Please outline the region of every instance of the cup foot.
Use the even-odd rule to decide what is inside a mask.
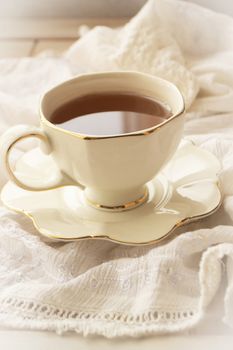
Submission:
[[[122,211],[131,210],[141,205],[147,201],[149,193],[147,187],[145,187],[143,195],[140,196],[140,197],[135,200],[120,204],[121,205],[115,205],[113,206],[109,205],[101,204],[90,199],[86,196],[86,201],[90,206],[95,208],[95,209],[107,211],[115,211],[117,212]]]

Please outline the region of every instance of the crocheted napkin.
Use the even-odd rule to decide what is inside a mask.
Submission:
[[[225,295],[225,312],[224,321],[229,325],[233,325],[233,169],[233,19],[189,3],[172,0],[151,0],[125,27],[116,29],[98,27],[90,31],[74,44],[63,57],[44,57],[0,60],[0,132],[4,131],[11,125],[22,123],[38,124],[38,100],[40,95],[52,86],[80,72],[105,70],[134,69],[157,75],[172,81],[183,91],[188,109],[185,131],[198,145],[214,153],[223,164],[220,179],[224,201],[217,214],[181,229],[177,238],[163,246],[129,247],[102,241],[87,241],[68,243],[46,243],[38,234],[27,217],[0,208],[0,325],[22,328],[53,330],[60,332],[71,330],[85,334],[99,334],[111,337],[126,335],[135,336],[151,333],[162,333],[180,331],[195,325],[201,320],[221,283],[223,259],[228,280]],[[22,150],[18,149],[14,156],[19,157]],[[6,180],[1,173],[1,184]]]

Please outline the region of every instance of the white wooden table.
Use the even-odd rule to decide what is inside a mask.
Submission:
[[[145,350],[157,349],[162,350],[167,349],[178,350],[187,349],[191,350],[195,349],[209,349],[213,350],[218,349],[228,350],[233,350],[233,331],[224,326],[220,321],[223,311],[223,291],[219,291],[219,295],[210,307],[205,319],[195,329],[188,331],[184,334],[168,336],[156,336],[139,339],[132,339],[110,340],[99,337],[85,338],[80,335],[74,334],[67,334],[62,337],[50,332],[41,332],[0,329],[0,350],[47,350],[51,349],[62,350],[88,350],[94,349],[99,350],[122,348],[120,350],[141,349],[142,346]],[[47,49],[51,49],[58,53],[65,51],[74,41],[78,39],[78,29],[80,25],[86,24],[92,27],[98,24],[117,26],[121,25],[127,21],[127,19],[117,19],[111,20],[105,19],[91,20],[87,19],[79,20],[56,19],[40,20],[9,20],[5,19],[0,21],[0,58],[13,57],[33,56]]]
[[[91,28],[97,25],[107,25],[113,27],[119,26],[125,23],[128,19],[84,19],[80,20],[72,19],[51,19],[43,20],[39,19],[35,20],[9,19],[0,19],[0,58],[13,57],[34,56],[47,49],[53,49],[55,53],[61,53],[67,49],[79,36],[79,27],[82,25],[87,25]]]

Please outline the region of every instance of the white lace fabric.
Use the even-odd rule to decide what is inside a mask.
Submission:
[[[71,330],[84,334],[100,334],[108,337],[127,336],[138,336],[153,333],[159,334],[184,330],[194,326],[201,320],[220,285],[223,273],[227,274],[228,282],[224,297],[225,309],[224,322],[233,327],[232,311],[233,307],[233,180],[233,19],[185,2],[173,0],[150,0],[135,18],[122,29],[114,29],[98,27],[88,32],[70,48],[63,57],[43,57],[0,60],[0,132],[6,130],[9,126],[20,123],[38,124],[38,103],[40,95],[50,87],[80,72],[126,69],[138,70],[157,75],[172,81],[182,90],[188,110],[185,131],[199,146],[209,150],[218,157],[222,165],[220,180],[224,203],[215,215],[179,229],[175,238],[162,246],[122,246],[111,242],[94,240],[68,243],[51,243],[40,236],[28,218],[5,209],[0,208],[0,326],[33,329],[53,330],[59,333]],[[15,156],[32,145],[27,145],[17,151]],[[1,172],[1,184],[6,180]]]

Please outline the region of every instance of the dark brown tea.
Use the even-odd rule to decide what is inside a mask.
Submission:
[[[171,116],[171,111],[169,107],[149,97],[134,94],[124,93],[97,93],[79,97],[76,99],[59,107],[51,116],[50,121],[60,127],[73,132],[90,135],[116,135],[134,132],[155,126],[163,122]]]

